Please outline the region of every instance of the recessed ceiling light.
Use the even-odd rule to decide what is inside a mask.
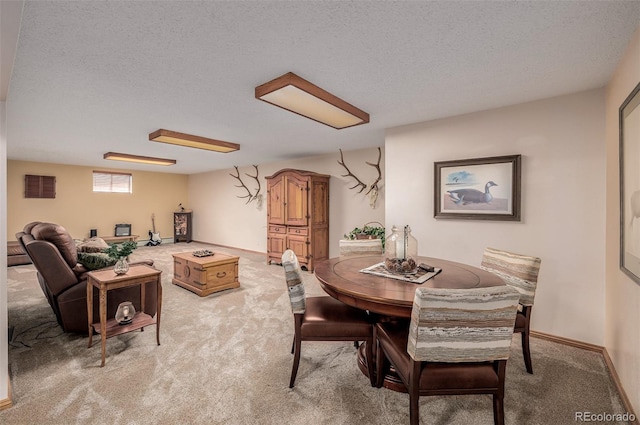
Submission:
[[[233,143],[192,135],[161,129],[158,130],[149,134],[149,140],[152,141],[165,143],[195,148],[209,150],[224,153],[240,150],[240,145]]]
[[[369,123],[369,114],[361,110],[293,73],[289,72],[273,80],[263,84],[255,88],[255,97],[266,102],[332,127],[338,129]]]
[[[141,163],[167,166],[176,164],[176,160],[134,155],[113,152],[109,152],[104,154],[103,158],[105,159],[112,160]]]

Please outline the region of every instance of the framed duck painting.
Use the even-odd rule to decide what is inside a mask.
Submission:
[[[492,157],[434,162],[435,179],[434,202],[434,218],[439,219],[462,219],[512,221],[520,221],[521,155]]]

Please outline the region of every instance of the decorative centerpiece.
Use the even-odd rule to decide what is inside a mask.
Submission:
[[[110,244],[103,252],[112,258],[117,260],[114,266],[114,271],[117,275],[126,274],[129,269],[129,265],[127,261],[127,257],[137,248],[137,243],[132,241],[128,241],[121,244]]]
[[[416,272],[418,265],[415,260],[417,256],[417,239],[411,235],[411,228],[406,224],[400,232],[396,226],[393,226],[391,235],[386,239],[385,250],[385,268],[392,273],[408,274]]]
[[[196,257],[204,257],[213,256],[214,254],[214,252],[210,250],[205,249],[203,250],[197,250],[193,252],[193,255]]]

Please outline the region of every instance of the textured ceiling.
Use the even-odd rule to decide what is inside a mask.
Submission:
[[[25,1],[17,48],[7,99],[7,155],[9,159],[182,173],[194,173],[314,155],[383,145],[385,128],[477,111],[605,86],[640,20],[640,2],[610,1],[471,1],[364,1],[280,2],[265,1],[201,2],[172,1]],[[290,71],[314,83],[371,114],[371,123],[339,131],[254,99],[254,87]],[[242,150],[228,155],[149,142],[147,134],[161,128],[239,143]],[[178,159],[173,167],[141,166],[102,160],[105,151]]]

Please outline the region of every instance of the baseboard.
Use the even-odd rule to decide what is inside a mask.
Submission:
[[[223,245],[200,241],[194,240],[191,242],[195,242],[209,245],[216,246],[223,248],[227,248],[241,251],[253,254],[261,254],[266,256],[266,252],[257,251],[239,248],[232,246]]]
[[[11,391],[11,384],[10,377],[9,374],[7,378],[8,380],[8,398],[4,399],[0,399],[0,411],[8,409],[13,406],[12,405],[12,401],[11,396],[12,396]]]
[[[560,337],[553,335],[531,330],[530,332],[530,336],[558,343],[565,345],[574,347],[590,351],[593,351],[601,353],[604,349],[604,347],[593,344],[583,342],[563,337]]]
[[[603,357],[605,365],[614,384],[621,398],[624,407],[627,412],[635,417],[634,421],[629,423],[636,425],[640,425],[640,420],[636,414],[630,401],[622,385],[614,365],[605,347],[600,346],[571,339],[552,335],[536,331],[530,331],[530,336],[562,344],[569,346],[600,353]]]

